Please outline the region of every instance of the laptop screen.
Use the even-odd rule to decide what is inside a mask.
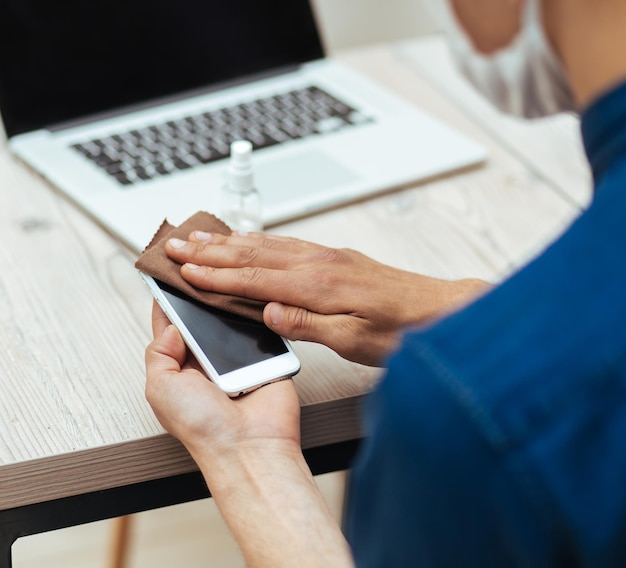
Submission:
[[[0,0],[0,110],[9,136],[160,98],[253,74],[322,58],[323,51],[309,0]]]

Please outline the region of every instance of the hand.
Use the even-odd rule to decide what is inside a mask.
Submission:
[[[477,280],[445,281],[408,272],[379,263],[353,250],[329,248],[300,240],[257,233],[233,235],[229,237],[195,231],[191,234],[188,241],[172,240],[167,243],[166,252],[173,259],[182,264],[181,273],[186,280],[200,289],[242,296],[269,302],[264,311],[264,323],[281,335],[292,340],[305,340],[325,344],[347,359],[369,365],[380,365],[397,344],[402,330],[406,327],[425,323],[452,311],[472,299],[487,287],[487,283]]]
[[[155,302],[153,309],[153,331],[156,339],[146,348],[146,365],[147,373],[146,396],[162,426],[183,443],[194,457],[207,452],[217,456],[235,450],[244,450],[256,445],[263,451],[270,446],[280,446],[300,454],[299,421],[299,403],[292,380],[286,380],[267,385],[239,399],[233,400],[206,378],[187,349],[180,335]]]
[[[225,520],[242,550],[247,566],[279,568],[296,566],[353,566],[350,549],[321,494],[302,455],[299,436],[299,405],[293,382],[286,380],[266,385],[238,399],[231,399],[201,373],[195,361],[189,354],[178,332],[155,303],[153,311],[153,328],[155,339],[146,350],[147,383],[146,396],[161,424],[173,435],[182,441],[198,465]]]

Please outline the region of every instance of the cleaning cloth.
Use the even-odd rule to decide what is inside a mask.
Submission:
[[[232,231],[226,224],[208,212],[198,212],[182,223],[179,227],[175,227],[164,221],[150,243],[136,261],[135,267],[146,274],[171,286],[197,301],[207,305],[262,322],[263,308],[267,303],[237,296],[205,291],[193,286],[183,279],[180,273],[181,265],[168,257],[165,251],[165,244],[169,238],[176,238],[187,240],[191,232],[197,230],[212,233],[230,235]]]

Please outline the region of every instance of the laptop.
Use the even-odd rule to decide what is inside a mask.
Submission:
[[[0,2],[0,109],[10,149],[135,251],[143,250],[164,218],[176,225],[200,209],[219,214],[219,198],[231,142],[243,138],[252,141],[256,184],[262,198],[264,223],[267,227],[484,161],[485,149],[325,54],[310,0],[89,0],[21,0]]]

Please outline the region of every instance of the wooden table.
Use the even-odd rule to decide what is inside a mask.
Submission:
[[[2,141],[0,159],[0,567],[11,566],[10,545],[21,536],[208,496],[197,468],[182,446],[161,429],[144,398],[144,349],[150,339],[151,297],[133,269],[134,255],[11,155]],[[438,37],[391,46],[379,46],[342,53],[338,57],[487,146],[490,154],[488,165],[271,229],[277,233],[360,250],[386,263],[440,277],[453,278],[472,276],[500,280],[548,243],[574,218],[589,199],[589,177],[575,133],[576,121],[569,117],[530,126],[503,119],[457,80]],[[359,419],[360,403],[380,378],[380,370],[349,363],[322,346],[300,343],[294,345],[303,365],[296,382],[302,405],[302,442],[314,473],[347,468],[362,434]]]

